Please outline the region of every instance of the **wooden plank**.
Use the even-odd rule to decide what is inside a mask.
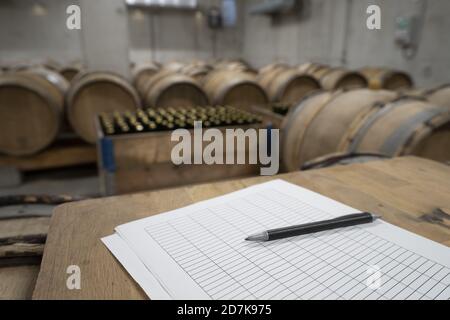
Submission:
[[[38,265],[40,264],[44,248],[44,243],[29,243],[15,242],[15,243],[0,246],[0,267],[7,266],[34,265]]]
[[[50,217],[39,217],[35,218],[11,219],[0,220],[0,244],[5,243],[7,239],[23,239],[33,237],[41,237],[47,235],[50,223]]]
[[[279,178],[310,189],[359,209],[383,215],[385,220],[418,234],[447,245],[450,243],[450,229],[437,220],[423,219],[424,215],[432,215],[437,208],[450,208],[450,167],[429,160],[411,157],[363,163],[302,172],[297,172],[271,177],[259,177],[215,183],[130,195],[78,202],[57,207],[53,216],[39,276],[33,298],[38,299],[143,299],[148,298],[100,241],[101,237],[112,234],[115,227],[120,224],[184,206],[268,180]],[[68,290],[65,285],[67,278],[66,269],[72,263],[81,267],[81,290]]]
[[[31,298],[39,271],[39,267],[37,264],[32,266],[4,267],[0,267],[0,299],[29,299]]]
[[[50,217],[40,217],[38,218],[8,219],[0,220],[0,267],[6,266],[30,264],[40,264],[41,259],[48,230],[50,223]]]
[[[95,146],[84,144],[79,144],[75,145],[70,145],[66,146],[62,145],[52,147],[35,155],[29,156],[19,157],[3,155],[0,155],[0,166],[11,166],[23,171],[33,171],[58,168],[95,163],[97,158],[96,150]]]

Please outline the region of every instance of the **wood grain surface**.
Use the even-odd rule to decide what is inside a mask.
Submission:
[[[433,161],[412,157],[387,160],[301,172],[296,172],[274,177],[261,177],[223,182],[86,201],[62,205],[56,208],[52,220],[39,276],[33,296],[34,299],[143,299],[148,298],[101,242],[99,238],[112,234],[115,227],[120,224],[191,204],[196,202],[228,193],[264,181],[279,178],[310,189],[364,211],[381,214],[386,221],[446,245],[450,245],[450,167]],[[66,286],[67,274],[67,266],[76,264],[81,267],[81,290],[68,290]]]
[[[97,159],[97,155],[95,146],[84,144],[77,144],[73,145],[63,146],[60,145],[52,147],[37,154],[31,156],[25,157],[0,155],[0,166],[11,166],[23,171],[34,171],[73,166],[96,163]]]
[[[5,267],[0,267],[0,300],[5,299],[9,300],[16,299],[31,299],[33,291],[39,271],[39,265],[23,265],[25,266]]]

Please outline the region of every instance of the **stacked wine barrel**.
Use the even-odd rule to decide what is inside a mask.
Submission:
[[[319,90],[321,87],[320,83],[312,76],[302,72],[296,68],[293,68],[288,65],[280,63],[272,64],[260,69],[258,79],[261,86],[266,90],[268,97],[271,102],[280,102],[287,105],[295,103],[299,101],[309,93]]]
[[[269,100],[265,90],[259,83],[257,77],[257,71],[242,60],[221,60],[214,63],[211,70],[203,80],[203,87],[208,96],[211,104],[226,105],[230,105],[238,107],[248,107],[266,105]]]
[[[186,67],[183,63],[173,62],[167,64],[162,67],[156,64],[149,64],[145,66],[138,65],[134,72],[134,82],[137,89],[145,106],[150,107],[167,108],[175,106],[190,107],[208,105],[208,99],[198,80],[193,76],[182,70]]]
[[[403,96],[393,91],[361,89],[347,91],[321,92],[310,96],[300,102],[290,111],[283,124],[282,145],[282,159],[285,169],[289,171],[299,170],[301,166],[318,158],[337,153],[368,153],[389,156],[415,155],[439,161],[450,161],[450,109],[430,103],[427,99]]]
[[[302,73],[308,74],[315,78],[318,82],[319,81],[323,88],[327,90],[348,89],[364,88],[368,86],[368,82],[364,75],[357,71],[353,71],[340,67],[331,67],[326,65],[314,63],[306,63],[299,66],[298,70]]]
[[[210,72],[204,81],[204,87],[205,91],[208,95],[211,104],[226,105],[232,105],[238,107],[250,107],[256,105],[266,105],[268,101],[268,98],[265,91],[258,82],[255,74],[253,73],[236,69],[224,68],[219,68]]]
[[[283,121],[281,147],[282,161],[286,170],[297,170],[302,167],[312,168],[322,164],[411,154],[441,161],[450,161],[450,85],[443,85],[430,89],[414,89],[411,77],[404,72],[382,68],[365,68],[355,71],[313,63],[292,66],[284,63],[274,63],[266,66],[257,71],[242,60],[224,60],[209,62],[196,60],[189,62],[174,61],[164,64],[151,62],[132,65],[133,84],[119,75],[109,72],[87,72],[78,62],[64,66],[48,61],[38,66],[27,62],[2,68],[0,75],[0,153],[15,155],[29,155],[45,149],[57,138],[65,119],[76,134],[88,143],[96,143],[97,135],[94,120],[98,114],[113,112],[135,112],[141,107],[169,110],[174,107],[181,108],[228,105],[238,108],[257,106],[284,105],[289,110]]]
[[[260,85],[257,80],[256,71],[242,61],[224,60],[209,64],[201,60],[187,63],[172,61],[163,65],[136,65],[134,75],[134,83],[146,107],[165,108],[176,106],[186,107],[211,105],[232,105],[238,107],[244,107],[267,104],[268,100],[265,90]]]
[[[409,74],[402,71],[379,67],[366,67],[359,70],[366,78],[368,82],[369,88],[374,89],[382,89],[398,91],[412,88],[414,85],[413,81]]]
[[[213,63],[215,69],[238,71],[249,73],[257,74],[257,70],[256,70],[249,65],[246,61],[239,59],[221,59],[223,60],[218,60]]]

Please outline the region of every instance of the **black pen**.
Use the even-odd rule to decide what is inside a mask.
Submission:
[[[358,213],[341,216],[333,219],[326,220],[303,224],[268,230],[266,231],[248,236],[245,240],[250,241],[270,241],[290,237],[307,234],[328,230],[345,227],[368,223],[370,223],[380,218],[381,217],[367,212],[361,212],[363,213]]]

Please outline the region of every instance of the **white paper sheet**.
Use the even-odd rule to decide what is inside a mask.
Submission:
[[[102,238],[103,243],[105,244],[117,259],[130,274],[133,278],[141,287],[148,296],[155,300],[167,300],[171,298],[161,285],[160,285],[156,279],[139,259],[139,258],[116,233],[110,236]]]
[[[253,243],[243,240],[247,235],[268,229],[320,220],[357,212],[358,210],[308,190],[280,180],[275,180],[169,212],[121,225],[116,228],[117,235],[123,240],[121,250],[107,241],[105,243],[152,299],[289,299],[450,299],[450,249],[444,246],[382,221],[368,224],[264,243]],[[157,281],[144,281],[148,272]],[[136,259],[131,263],[127,251],[132,251]]]

